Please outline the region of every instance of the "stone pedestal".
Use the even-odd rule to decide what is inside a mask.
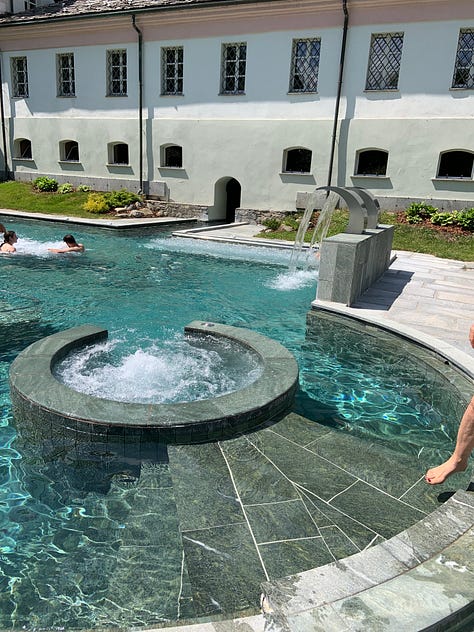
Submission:
[[[341,233],[323,240],[320,251],[320,261],[319,278],[316,299],[342,303],[349,306],[379,278],[388,268],[390,264],[394,227],[390,225],[379,225],[376,229],[367,229],[361,234]]]

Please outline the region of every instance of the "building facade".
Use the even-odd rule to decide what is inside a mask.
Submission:
[[[292,211],[305,205],[306,197],[318,187],[332,185],[368,188],[386,209],[404,207],[412,200],[428,200],[445,209],[474,206],[474,2],[467,0],[268,0],[65,0],[61,2],[0,0],[0,39],[3,91],[2,126],[4,171],[23,181],[47,174],[61,182],[84,183],[101,190],[125,187],[177,203],[207,208],[209,220],[234,219],[236,209],[266,211]]]

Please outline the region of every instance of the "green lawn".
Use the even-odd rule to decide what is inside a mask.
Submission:
[[[381,224],[392,224],[396,227],[394,231],[393,250],[404,250],[434,255],[441,258],[446,258],[464,261],[474,261],[474,234],[456,235],[412,224],[399,223],[394,213],[382,212],[380,219]],[[333,213],[333,217],[329,227],[328,236],[343,232],[348,222],[348,212],[337,210]],[[294,241],[297,232],[278,231],[270,233],[263,233],[258,236],[265,238]],[[309,230],[305,237],[305,241],[311,241],[313,231]]]
[[[33,212],[64,215],[87,218],[92,218],[97,216],[83,210],[82,206],[87,199],[88,193],[82,192],[78,192],[62,194],[35,191],[31,185],[27,183],[12,181],[0,183],[0,208]]]

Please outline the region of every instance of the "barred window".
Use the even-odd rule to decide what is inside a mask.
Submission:
[[[12,97],[28,97],[28,82],[27,57],[13,57],[11,60],[12,92]]]
[[[162,166],[165,167],[178,168],[182,168],[183,163],[182,154],[182,147],[178,145],[169,145],[162,148]]]
[[[320,39],[301,39],[293,41],[289,92],[317,92],[318,79],[320,55]]]
[[[384,176],[386,175],[388,160],[388,151],[380,150],[370,149],[372,150],[362,150],[358,152],[357,159],[357,164],[355,172],[355,175],[372,176]]]
[[[32,145],[30,139],[19,139],[14,142],[14,158],[19,159],[25,159],[32,160]]]
[[[473,175],[474,153],[469,151],[457,150],[452,151],[448,151],[441,154],[437,176],[439,178],[457,178],[472,179]]]
[[[161,55],[161,69],[162,73],[161,80],[161,95],[179,95],[183,94],[183,75],[184,53],[183,47],[168,47],[162,48]]]
[[[221,94],[244,94],[245,90],[246,56],[246,52],[247,48],[246,43],[233,43],[231,44],[222,44],[222,51],[221,86]]]
[[[284,155],[283,171],[291,173],[310,173],[311,169],[312,151],[304,148],[294,148],[285,150]]]
[[[60,97],[68,97],[75,96],[75,82],[74,59],[74,53],[67,53],[65,54],[58,54],[56,58],[57,66],[57,95]]]
[[[462,29],[460,30],[452,86],[453,88],[474,89],[474,29]]]
[[[109,159],[109,164],[120,165],[129,165],[129,149],[128,144],[124,143],[110,143],[108,147]]]
[[[70,140],[60,142],[60,160],[67,162],[79,162],[79,147],[77,142]]]
[[[366,85],[366,90],[394,90],[398,89],[398,84],[403,44],[403,33],[386,33],[384,34],[372,34],[372,35]]]
[[[107,50],[107,96],[127,96],[127,52],[124,48],[119,50]]]

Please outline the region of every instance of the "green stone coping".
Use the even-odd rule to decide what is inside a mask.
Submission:
[[[369,631],[396,630],[400,632],[419,630],[458,630],[457,624],[474,623],[474,493],[458,491],[446,503],[419,522],[387,541],[354,555],[308,571],[263,584],[265,618],[278,630],[301,630],[341,632],[349,630],[365,630]]]
[[[188,335],[229,339],[256,354],[262,363],[262,373],[254,382],[238,391],[205,400],[164,404],[153,404],[118,402],[81,393],[59,382],[51,370],[72,350],[107,339],[108,330],[91,325],[83,325],[44,338],[34,343],[21,352],[14,361],[10,370],[10,385],[13,402],[17,399],[28,404],[30,411],[40,419],[76,421],[80,425],[85,424],[118,428],[152,429],[159,430],[161,439],[200,440],[248,429],[269,420],[291,408],[298,383],[298,365],[290,352],[277,342],[253,331],[209,322],[194,321],[183,329]]]

